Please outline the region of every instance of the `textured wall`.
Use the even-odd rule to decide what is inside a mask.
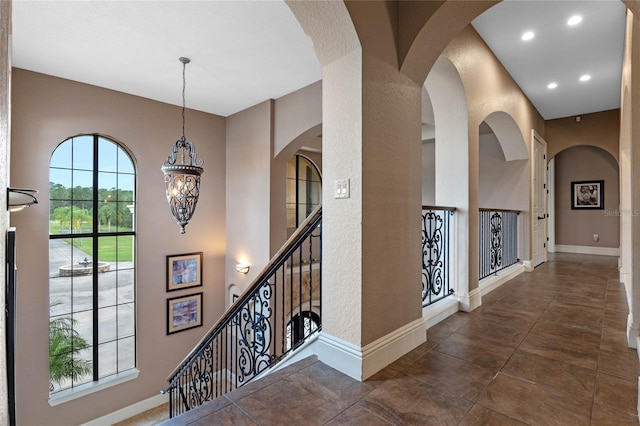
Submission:
[[[11,27],[11,14],[12,2],[8,1],[0,1],[0,189],[2,196],[0,196],[0,227],[2,238],[0,245],[0,260],[4,266],[6,254],[4,242],[8,223],[8,216],[6,212],[6,199],[4,195],[8,184],[8,177],[9,165],[10,111],[11,61],[9,55],[9,50]],[[8,424],[7,401],[7,385],[5,364],[6,360],[5,333],[5,316],[0,314],[0,364],[4,367],[0,369],[0,424]],[[5,269],[3,266],[0,270],[0,306],[5,306]]]
[[[620,241],[620,210],[619,170],[617,160],[603,149],[589,146],[575,146],[559,153],[555,158],[555,214],[556,244],[618,248]],[[604,210],[571,210],[571,193],[570,189],[572,181],[586,181],[589,180],[604,180]],[[599,242],[594,242],[592,238],[594,233],[599,235]]]
[[[270,172],[272,152],[272,125],[273,101],[266,101],[251,108],[227,117],[226,140],[226,163],[234,167],[228,167],[226,173],[226,204],[227,220],[226,233],[227,237],[226,256],[226,284],[237,284],[243,292],[270,259],[270,241],[269,237],[270,221]],[[245,263],[252,266],[249,273],[245,275],[238,273],[235,269],[236,263]]]
[[[559,119],[549,120],[545,121],[545,139],[548,145],[547,154],[548,159],[552,158],[557,154],[562,151],[573,146],[588,145],[599,147],[607,151],[617,160],[619,155],[620,121],[620,109],[613,110],[581,115],[579,123],[574,116]]]
[[[41,204],[12,215],[11,221],[18,229],[18,260],[21,266],[18,294],[18,424],[33,425],[62,425],[79,424],[156,395],[166,384],[166,378],[223,311],[225,238],[225,170],[225,119],[187,109],[186,137],[195,142],[199,158],[204,159],[201,193],[195,216],[186,228],[186,235],[180,235],[166,202],[161,166],[173,144],[181,135],[181,108],[109,90],[18,69],[13,69],[13,124],[11,180],[16,186],[39,188]],[[93,131],[109,136],[126,145],[132,152],[137,169],[137,364],[141,374],[137,379],[54,407],[48,405],[48,316],[49,306],[48,283],[48,196],[50,155],[58,144],[70,136]],[[191,290],[204,292],[204,327],[166,336],[166,298],[190,292],[165,293],[166,255],[203,251],[203,287]]]

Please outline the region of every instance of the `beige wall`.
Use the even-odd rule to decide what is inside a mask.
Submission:
[[[186,124],[187,138],[196,144],[198,156],[204,160],[201,194],[195,215],[182,236],[167,207],[160,167],[181,133],[180,108],[117,92],[26,71],[14,68],[12,105],[13,111],[12,163],[11,180],[17,186],[38,188],[42,204],[12,215],[10,223],[18,228],[18,260],[19,264],[17,374],[18,423],[26,425],[64,425],[79,424],[156,395],[166,386],[166,378],[177,364],[190,350],[223,311],[225,238],[225,120],[220,117],[188,110]],[[49,307],[48,284],[48,166],[51,153],[58,144],[70,136],[90,132],[107,135],[124,144],[133,153],[137,174],[137,364],[140,374],[137,379],[51,408],[48,403],[48,315]],[[203,274],[204,286],[193,291],[204,291],[204,327],[166,336],[166,298],[191,293],[187,290],[168,294],[165,290],[165,255],[204,251]]]
[[[585,145],[597,146],[607,151],[617,160],[619,155],[620,115],[620,109],[580,115],[580,122],[576,122],[576,117],[569,117],[552,120],[547,120],[545,123],[546,132],[544,136],[547,143],[547,159],[551,159],[558,153],[572,146]]]
[[[229,166],[226,173],[226,208],[227,214],[226,281],[227,285],[236,284],[241,291],[245,290],[270,259],[270,202],[272,142],[272,127],[273,101],[266,101],[261,104],[227,117],[226,144],[227,142],[226,161]],[[250,272],[245,275],[236,272],[235,265],[240,262],[252,265]]]
[[[6,212],[6,199],[4,195],[8,184],[9,159],[10,117],[10,108],[11,64],[9,54],[11,26],[11,15],[12,3],[8,1],[0,1],[0,166],[0,189],[2,196],[0,196],[0,230],[2,230],[3,240],[8,223],[8,216]],[[5,364],[6,360],[5,333],[5,316],[0,314],[0,362],[2,366],[0,370],[0,424],[8,424],[7,401],[7,385]],[[5,306],[5,269],[3,266],[0,270],[0,306]],[[5,265],[5,245],[3,241],[0,245],[0,261]]]
[[[274,157],[278,155],[283,150],[295,139],[311,128],[321,123],[322,119],[322,82],[319,81],[308,86],[277,99],[274,106]]]
[[[574,146],[559,153],[555,158],[555,213],[556,245],[592,246],[597,247],[618,248],[620,239],[620,218],[618,212],[620,196],[619,189],[619,170],[617,160],[603,149],[589,146]],[[604,180],[604,210],[571,210],[571,181]],[[599,242],[593,241],[593,234],[599,234]]]
[[[529,196],[530,175],[527,166],[527,160],[518,160],[506,161],[500,144],[494,133],[480,135],[479,154],[479,207],[518,210],[528,210]]]
[[[531,129],[535,129],[543,138],[545,134],[544,120],[538,112],[477,33],[471,26],[467,26],[461,33],[450,42],[443,53],[455,66],[463,83],[468,104],[469,156],[469,221],[470,225],[469,246],[469,291],[477,287],[478,263],[478,231],[478,220],[476,212],[479,206],[479,126],[492,112],[501,111],[512,117],[521,132],[529,153],[531,148]],[[522,241],[523,249],[521,255],[524,260],[530,259],[531,227],[526,225]],[[523,223],[530,224],[530,202],[518,219]],[[530,162],[527,162],[525,174],[530,176],[531,170]]]
[[[322,151],[322,82],[318,82],[274,100],[274,109],[273,130],[274,138],[273,158],[271,163],[270,230],[270,255],[272,256],[279,250],[290,234],[286,226],[286,163],[298,150],[304,147]],[[316,156],[321,162],[321,153]],[[321,171],[321,164],[316,162]]]
[[[426,141],[422,141],[422,205],[429,206],[436,206],[435,195],[435,184],[436,172],[435,174],[436,167],[435,162],[436,158],[435,147],[435,140],[430,140]]]

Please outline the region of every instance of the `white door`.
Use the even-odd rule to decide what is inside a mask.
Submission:
[[[547,191],[546,184],[546,142],[533,130],[532,181],[532,210],[533,232],[533,267],[537,266],[547,260],[546,240],[547,232],[547,226],[546,195]]]

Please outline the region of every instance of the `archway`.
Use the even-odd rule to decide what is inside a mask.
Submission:
[[[588,145],[576,145],[559,152],[549,161],[553,163],[553,181],[549,182],[550,196],[554,201],[554,210],[549,212],[550,218],[554,224],[554,251],[561,252],[620,256],[620,221],[622,216],[630,213],[619,210],[620,196],[619,166],[617,160],[607,151],[601,148]],[[586,204],[579,202],[580,189],[594,188],[594,201]]]

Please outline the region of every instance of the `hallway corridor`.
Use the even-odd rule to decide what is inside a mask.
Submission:
[[[386,425],[390,424],[437,425],[638,425],[637,409],[638,359],[635,350],[627,348],[625,335],[627,308],[624,286],[618,282],[617,258],[557,253],[532,273],[524,273],[484,297],[482,307],[470,313],[458,313],[428,330],[426,342],[362,384],[319,362],[313,356],[164,423],[168,425],[252,424],[269,425]]]

